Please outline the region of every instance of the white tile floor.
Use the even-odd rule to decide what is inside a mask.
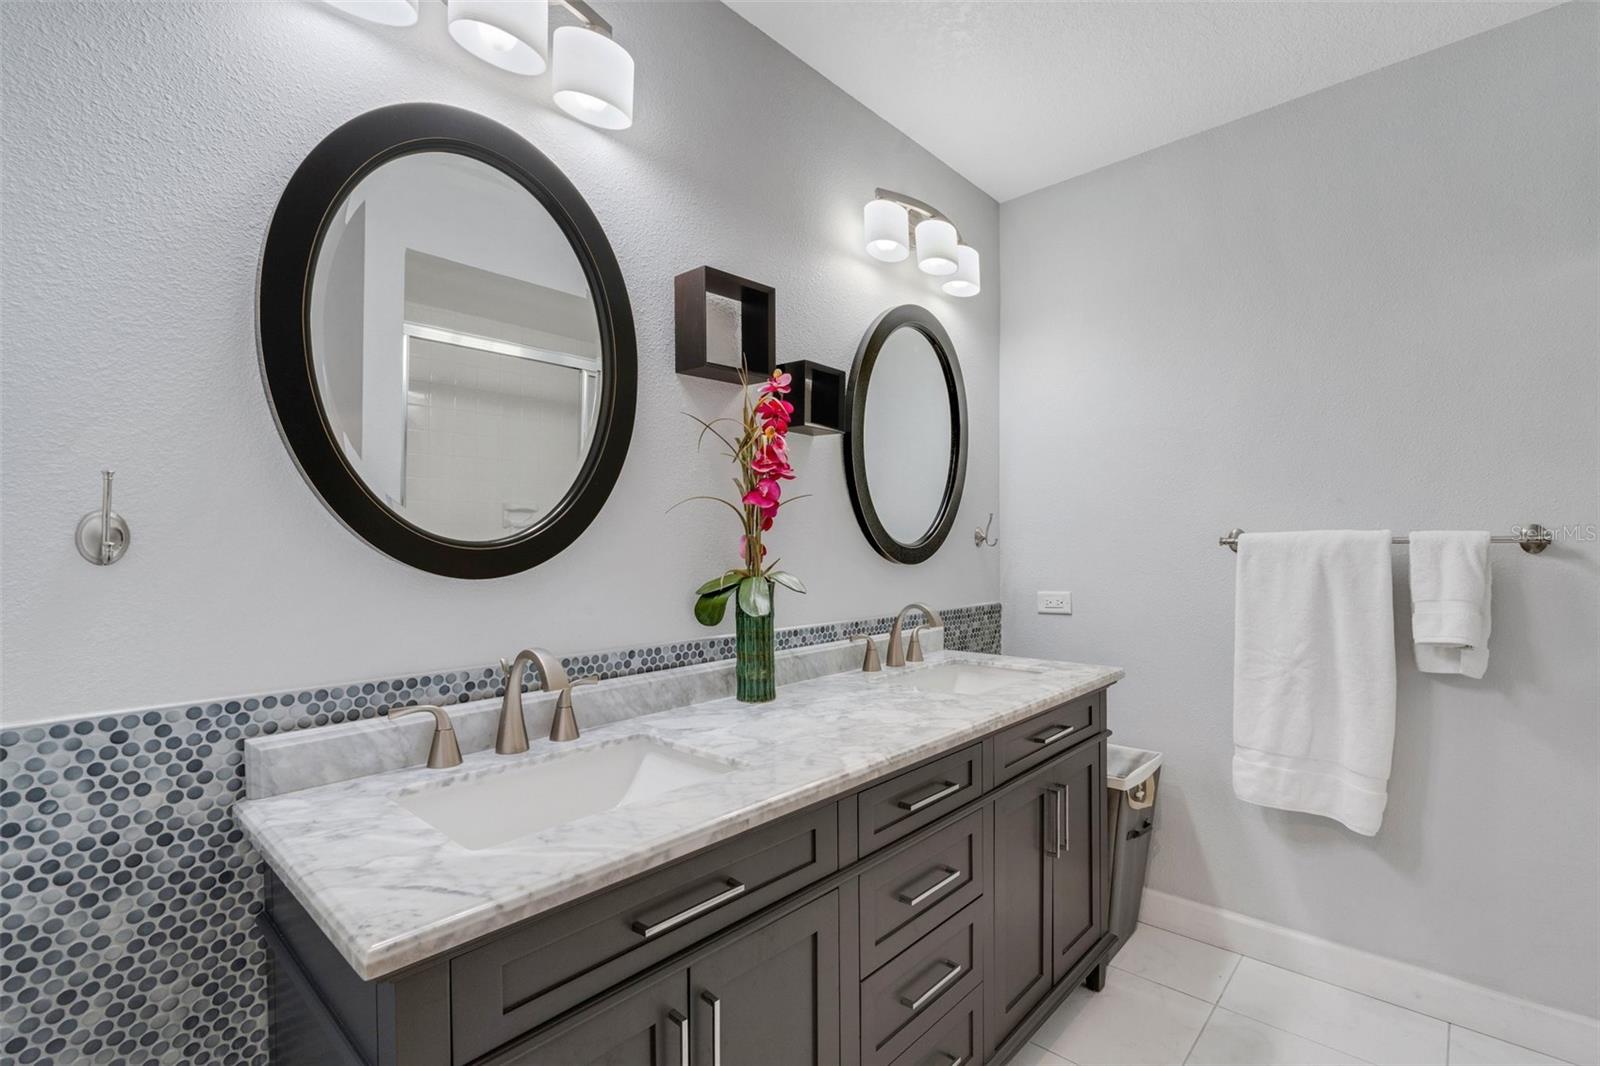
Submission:
[[[1104,992],[1074,994],[1035,1033],[1030,1044],[1010,1061],[1011,1066],[1322,1066],[1326,1064],[1371,1064],[1385,1066],[1562,1066],[1557,1060],[1386,1002],[1353,992],[1151,926],[1142,925],[1114,960]]]

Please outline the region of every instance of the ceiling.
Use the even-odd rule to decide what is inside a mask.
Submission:
[[[1454,2],[948,2],[944,0],[725,0],[730,8],[1001,202],[1431,50],[1549,7],[1551,3]]]

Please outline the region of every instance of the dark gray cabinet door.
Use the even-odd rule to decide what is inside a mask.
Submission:
[[[1047,841],[1053,868],[1053,981],[1061,981],[1093,948],[1107,928],[1105,840],[1106,793],[1104,769],[1105,743],[1103,739],[1051,764],[1049,779],[1051,832],[1056,835]]]
[[[1052,767],[1047,765],[1024,775],[993,800],[992,951],[985,984],[988,1012],[987,1033],[992,1046],[996,1046],[1049,991],[1053,983],[1053,880],[1055,861],[1045,848],[1054,801]]]
[[[806,906],[740,935],[738,939],[691,966],[689,974],[695,1066],[831,1066],[841,1059],[840,924],[838,892],[831,892]]]

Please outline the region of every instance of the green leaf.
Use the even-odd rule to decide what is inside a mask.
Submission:
[[[703,596],[730,588],[738,583],[745,576],[745,572],[741,570],[729,570],[724,574],[705,583],[696,590],[697,596]]]
[[[807,591],[800,579],[786,572],[776,571],[778,572],[769,572],[766,576],[771,580],[795,592],[803,594]]]
[[[745,613],[754,617],[763,617],[770,613],[772,606],[770,583],[763,577],[751,576],[743,579],[738,586],[739,606]]]
[[[737,586],[730,586],[720,591],[699,596],[694,606],[694,615],[697,621],[706,626],[715,626],[721,622],[725,614],[728,602],[737,590]]]
[[[667,514],[685,503],[695,500],[705,500],[718,503],[729,508],[743,521],[745,516],[743,510],[739,507],[727,500],[719,497],[698,495],[687,497],[667,509]]]

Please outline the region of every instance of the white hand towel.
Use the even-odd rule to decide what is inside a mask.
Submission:
[[[1419,671],[1430,673],[1457,674],[1477,679],[1484,677],[1489,653],[1488,645],[1491,623],[1491,574],[1489,558],[1490,533],[1483,531],[1418,531],[1410,533],[1410,581],[1414,654]]]
[[[1393,745],[1396,687],[1390,531],[1323,531],[1242,535],[1238,542],[1234,700],[1234,789],[1239,798],[1258,805],[1325,815],[1366,836],[1377,834],[1385,808]]]

